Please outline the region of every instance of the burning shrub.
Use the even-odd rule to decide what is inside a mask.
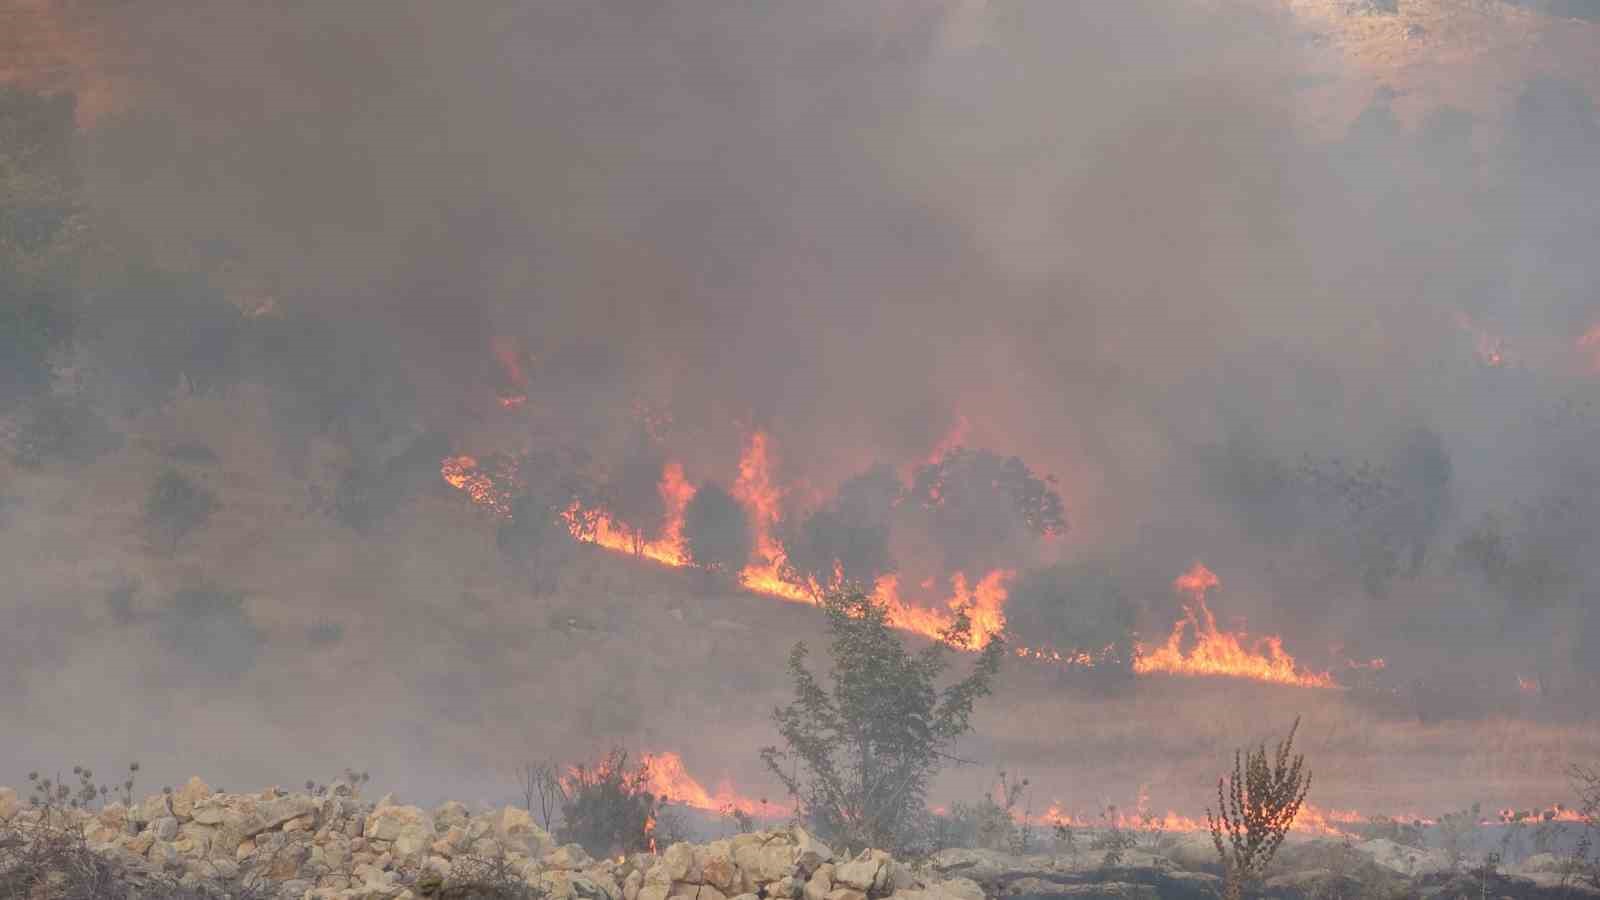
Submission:
[[[799,520],[785,519],[777,527],[785,555],[780,574],[786,582],[814,592],[835,590],[847,583],[869,586],[894,569],[889,543],[891,516],[903,490],[899,480],[891,467],[882,464],[844,482],[830,502]]]
[[[1012,632],[1059,649],[1091,653],[1097,661],[1097,669],[1103,666],[1131,676],[1132,650],[1136,610],[1109,569],[1097,563],[1080,563],[1024,572],[1010,587],[1006,610],[1007,625]]]
[[[217,501],[209,490],[191,480],[175,469],[168,468],[159,475],[152,485],[145,506],[145,521],[170,550],[184,537],[204,524],[218,507]]]
[[[974,572],[994,568],[1001,555],[1025,537],[1049,536],[1063,533],[1067,528],[1062,500],[1054,488],[1054,476],[1039,478],[1017,457],[1004,458],[989,451],[958,448],[947,452],[940,460],[918,468],[909,495],[928,512],[931,532],[944,554],[947,570]]]
[[[636,768],[629,769],[627,752],[619,748],[611,751],[603,761],[593,766],[579,764],[559,781],[562,821],[556,833],[559,841],[577,843],[593,856],[606,857],[652,850],[655,845],[654,830],[659,800],[649,790],[650,774],[647,762],[640,762]]]
[[[700,486],[686,507],[683,527],[684,549],[691,562],[708,573],[736,575],[743,569],[753,550],[752,528],[748,513],[729,492],[716,483],[709,482]]]
[[[888,607],[856,589],[827,593],[821,600],[831,634],[832,686],[826,689],[806,667],[808,649],[803,642],[793,648],[789,665],[795,684],[795,701],[773,714],[786,748],[764,747],[762,758],[821,836],[836,847],[898,849],[909,845],[917,813],[923,813],[927,785],[948,757],[949,746],[969,729],[974,701],[990,694],[1005,646],[998,638],[986,644],[969,676],[940,690],[935,683],[948,667],[947,651],[970,643],[971,621],[961,609],[941,639],[913,656],[888,624]]]
[[[1018,805],[1028,785],[1027,779],[1011,779],[1002,770],[993,794],[986,794],[974,804],[954,803],[948,814],[934,816],[934,849],[951,848],[978,848],[1018,854],[1028,853],[1032,829],[1026,824],[1026,814],[1022,824],[1018,824]]]
[[[626,529],[632,539],[635,556],[642,553],[644,545],[660,534],[667,520],[667,506],[659,487],[666,459],[662,451],[642,430],[613,477],[607,484],[605,507],[611,519]]]

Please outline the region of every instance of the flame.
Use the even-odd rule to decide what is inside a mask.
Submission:
[[[500,486],[492,476],[481,468],[478,459],[469,455],[447,457],[441,461],[441,477],[454,487],[466,493],[476,505],[488,509],[501,516],[510,516],[512,495]]]
[[[782,579],[779,574],[785,557],[781,545],[774,535],[774,529],[782,513],[783,494],[773,483],[767,435],[756,430],[750,436],[739,462],[739,475],[730,493],[749,511],[755,542],[755,558],[741,571],[741,580],[745,586],[753,590],[795,602],[813,602],[812,593]]]
[[[1540,687],[1537,679],[1529,678],[1517,673],[1516,678],[1520,692],[1525,695],[1534,696],[1540,694]]]
[[[1577,339],[1576,344],[1579,351],[1589,357],[1589,369],[1594,372],[1600,372],[1600,323],[1593,326]]]
[[[498,364],[503,382],[501,387],[497,392],[497,399],[501,406],[507,409],[519,408],[526,403],[529,380],[524,364],[525,354],[520,351],[513,339],[503,336],[493,336],[490,341],[491,352]]]
[[[944,605],[949,610],[930,609],[905,602],[899,595],[897,578],[890,574],[879,580],[873,597],[888,607],[890,625],[937,640],[954,622],[957,611],[966,607],[971,625],[970,635],[962,649],[979,651],[993,638],[1001,634],[1006,626],[1003,607],[1008,595],[1006,584],[1016,574],[1010,570],[997,569],[989,572],[970,591],[964,574],[959,572],[951,576],[951,595]]]
[[[665,505],[666,520],[659,538],[637,545],[638,555],[669,566],[680,567],[688,565],[688,560],[682,548],[682,532],[685,510],[696,490],[687,480],[680,464],[673,462],[664,466],[657,489]],[[592,542],[610,550],[633,554],[636,549],[635,537],[630,530],[601,513],[597,516]],[[583,510],[575,503],[565,516],[575,537],[580,535],[579,514]]]
[[[1247,648],[1248,635],[1220,631],[1205,601],[1206,592],[1221,584],[1216,574],[1197,561],[1192,568],[1174,581],[1174,589],[1189,597],[1184,606],[1184,616],[1175,623],[1167,642],[1154,648],[1139,646],[1134,663],[1135,672],[1142,674],[1161,672],[1191,676],[1222,675],[1307,687],[1336,687],[1330,674],[1301,671],[1292,656],[1283,649],[1281,639],[1271,635],[1258,638]],[[1185,632],[1191,628],[1194,632],[1195,645],[1186,652],[1183,647]]]
[[[641,758],[648,771],[648,785],[651,792],[663,798],[663,802],[670,802],[706,811],[721,812],[732,810],[755,816],[771,815],[765,800],[755,800],[738,793],[725,777],[714,792],[709,790],[699,781],[689,774],[679,754],[668,751],[656,753],[644,753]]]

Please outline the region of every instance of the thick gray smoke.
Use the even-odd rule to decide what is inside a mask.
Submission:
[[[209,2],[86,8],[126,103],[81,134],[85,200],[100,233],[169,275],[90,272],[92,362],[121,380],[117,402],[179,435],[205,415],[158,411],[174,386],[265,385],[260,416],[232,409],[235,437],[208,436],[223,460],[276,474],[222,486],[215,522],[251,536],[148,564],[121,539],[90,536],[71,564],[34,572],[3,608],[50,641],[28,648],[17,716],[35,725],[30,751],[89,733],[60,724],[78,701],[147,754],[203,745],[233,779],[286,777],[260,756],[225,764],[225,748],[253,740],[280,747],[304,727],[395,735],[375,766],[488,765],[488,750],[544,728],[576,735],[551,753],[617,735],[690,733],[705,711],[638,696],[625,636],[606,630],[620,582],[585,585],[553,600],[544,643],[518,642],[495,622],[524,601],[458,527],[411,519],[366,488],[394,467],[432,486],[439,455],[550,442],[621,460],[636,444],[641,408],[669,413],[663,447],[696,480],[731,482],[744,433],[769,432],[783,482],[826,509],[835,486],[881,462],[908,472],[950,433],[1057,477],[1069,530],[1014,557],[1040,595],[1080,581],[1093,639],[1130,621],[1159,634],[1176,611],[1170,580],[1199,558],[1220,575],[1219,613],[1276,633],[1316,664],[1385,655],[1408,683],[1464,658],[1501,678],[1536,671],[1553,692],[1593,685],[1600,634],[1591,542],[1600,518],[1592,392],[1600,350],[1579,340],[1600,318],[1594,238],[1600,231],[1600,120],[1586,85],[1532,72],[1472,113],[1438,103],[1405,118],[1375,81],[1366,107],[1333,138],[1312,128],[1314,35],[1289,15],[1230,4],[815,0],[811,2]],[[330,558],[300,495],[331,443],[356,459],[332,504],[356,523],[400,518],[359,538],[360,558]],[[30,511],[56,504],[141,503],[144,482],[25,497],[0,537],[18,567],[54,532],[29,526]],[[517,348],[529,380],[521,419],[495,405],[495,340]],[[618,662],[609,670],[533,660],[592,630]],[[61,690],[57,669],[82,683],[151,681],[111,712]],[[217,709],[202,728],[148,697],[199,683]],[[218,322],[169,298],[211,290],[261,315]],[[251,666],[293,673],[279,691],[242,703]],[[332,773],[360,741],[339,739],[303,763]],[[1073,632],[1055,611],[1030,609],[1024,618]],[[125,592],[111,620],[96,604],[119,584]],[[48,603],[75,611],[47,628]],[[286,558],[302,576],[274,583]],[[545,701],[518,692],[543,678]],[[127,645],[160,663],[124,661]]]

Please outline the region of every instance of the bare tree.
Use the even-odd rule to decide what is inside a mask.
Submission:
[[[524,764],[517,773],[519,784],[523,794],[526,809],[537,816],[541,826],[548,831],[563,802],[567,799],[558,774],[557,766],[547,760]]]

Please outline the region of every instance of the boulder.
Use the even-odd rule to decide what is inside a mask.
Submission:
[[[176,817],[169,816],[156,819],[150,824],[149,828],[157,839],[163,841],[172,841],[178,836],[179,822]]]
[[[198,802],[211,796],[213,791],[200,777],[194,776],[176,790],[171,796],[173,815],[181,820],[185,820],[191,817],[193,808]]]
[[[9,822],[21,808],[21,804],[15,790],[9,787],[0,787],[0,822]]]
[[[842,887],[864,892],[881,891],[885,881],[884,866],[893,863],[883,851],[869,850],[862,852],[853,860],[836,865],[833,878],[836,887]]]
[[[508,806],[490,815],[489,823],[495,836],[506,845],[520,847],[530,855],[541,856],[555,848],[555,842],[547,832],[537,824],[526,810]]]
[[[703,874],[698,865],[694,846],[684,841],[672,845],[662,854],[661,861],[666,877],[676,883],[700,884]]]
[[[570,871],[578,871],[592,866],[595,862],[580,845],[574,843],[560,846],[545,854],[542,859],[543,865],[552,869]]]
[[[713,842],[700,849],[695,856],[704,883],[711,886],[724,893],[735,889],[741,882],[739,870],[732,858],[732,848],[727,840]]]

